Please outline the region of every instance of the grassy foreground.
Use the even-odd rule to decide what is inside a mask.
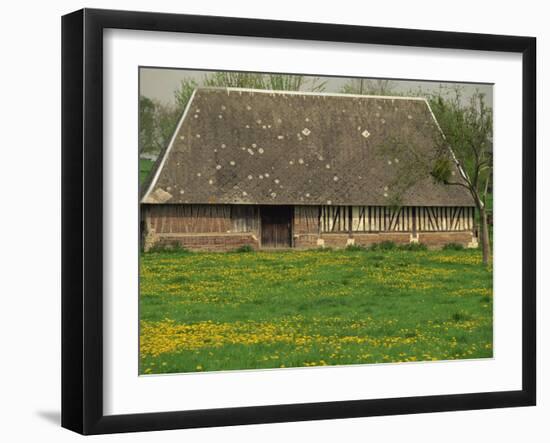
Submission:
[[[160,252],[143,254],[141,258],[140,331],[140,374],[263,368],[272,368],[492,357],[492,273],[481,265],[481,253],[476,250],[452,251],[310,251],[227,253]]]

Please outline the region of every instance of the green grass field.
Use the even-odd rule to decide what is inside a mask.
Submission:
[[[396,362],[492,357],[492,273],[481,265],[481,256],[478,250],[450,251],[347,251],[309,251],[226,253],[157,252],[143,254],[141,259],[140,332],[140,370],[142,374]]]

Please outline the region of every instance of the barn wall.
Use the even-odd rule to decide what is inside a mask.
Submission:
[[[359,233],[353,235],[353,244],[360,246],[368,247],[374,244],[381,243],[385,241],[389,241],[393,242],[398,245],[402,245],[406,244],[411,243],[411,233],[395,232],[384,232],[382,233]]]
[[[292,230],[294,248],[303,249],[323,247],[342,248],[352,244],[366,246],[385,241],[391,241],[397,244],[419,242],[435,248],[450,243],[458,243],[468,246],[476,246],[473,208],[432,208],[412,207],[396,209],[387,207],[295,206]],[[143,241],[144,249],[148,250],[155,246],[172,246],[176,244],[191,250],[212,251],[229,251],[245,245],[260,248],[260,234],[261,226],[258,206],[247,205],[175,205],[147,204],[142,207],[143,228],[144,232]]]
[[[319,210],[318,206],[295,206],[294,211],[294,221],[293,232],[296,234],[318,234],[319,230]]]
[[[323,247],[342,248],[352,244],[366,246],[386,241],[402,244],[417,242],[423,243],[430,247],[440,247],[450,243],[459,243],[467,247],[477,246],[477,242],[474,236],[475,226],[474,207],[407,207],[395,208],[379,206],[334,206],[296,206],[294,224],[294,247],[299,248]]]
[[[232,250],[245,245],[249,245],[256,248],[259,246],[259,213],[257,207],[246,205],[192,205],[168,204],[164,205],[148,204],[143,206],[142,213],[144,220],[144,249],[148,250],[155,246],[171,246],[178,245],[187,249],[204,251],[217,250],[221,251]]]
[[[320,212],[320,230],[325,233],[338,232],[425,232],[446,231],[472,231],[474,227],[474,207],[402,207],[396,208],[380,206],[322,206]]]
[[[164,205],[145,205],[145,210],[150,228],[159,234],[182,233],[231,233],[258,232],[258,210],[254,206],[224,205],[193,205],[168,204]]]
[[[252,234],[229,234],[164,234],[157,237],[154,246],[171,248],[177,245],[190,251],[213,252],[224,252],[233,251],[243,246],[250,246],[255,249],[259,248],[258,237]]]
[[[466,247],[477,247],[477,239],[473,236],[472,232],[422,232],[418,234],[418,242],[425,244],[430,248],[440,248],[448,244],[453,243],[461,244]]]

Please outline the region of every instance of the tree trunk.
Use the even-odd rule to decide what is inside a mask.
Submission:
[[[481,236],[482,249],[483,263],[484,265],[488,265],[490,260],[491,252],[491,248],[489,234],[489,230],[486,210],[484,207],[479,209],[480,213],[481,229],[480,237]]]

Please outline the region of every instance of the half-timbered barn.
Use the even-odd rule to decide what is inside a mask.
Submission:
[[[436,154],[438,126],[427,101],[422,98],[365,96],[220,88],[197,88],[193,94],[165,151],[161,154],[149,179],[142,187],[141,202],[142,232],[145,251],[156,245],[178,245],[193,250],[232,250],[244,245],[260,248],[301,248],[342,247],[392,241],[399,244],[419,242],[435,247],[450,243],[459,243],[471,247],[477,246],[473,200],[464,187],[435,183],[428,172],[418,173],[418,158],[428,160]],[[460,181],[459,171],[453,168],[452,173]]]

